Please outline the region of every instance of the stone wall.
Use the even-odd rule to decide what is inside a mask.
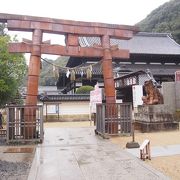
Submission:
[[[89,101],[62,101],[58,103],[60,104],[54,104],[51,102],[44,105],[44,108],[43,113],[45,121],[88,121],[89,119],[90,110],[89,105]],[[58,106],[60,107],[55,107]],[[58,111],[59,109],[59,113]],[[46,111],[47,109],[47,112]],[[47,117],[46,115],[47,114]]]
[[[164,99],[164,103],[167,107],[168,105],[168,109],[170,113],[175,113],[177,109],[180,109],[180,82],[163,82],[162,85],[162,92]]]
[[[180,82],[176,82],[175,85],[175,89],[176,103],[176,110],[180,110]]]
[[[138,106],[138,112],[134,114],[134,117],[136,121],[146,122],[149,123],[166,122],[173,122],[174,120],[173,114],[169,112],[169,107],[167,105],[161,104],[159,105],[152,105]]]
[[[176,109],[176,102],[175,87],[175,82],[163,82],[162,85],[162,92],[164,100],[164,106],[165,104],[168,108],[169,113],[174,113]]]

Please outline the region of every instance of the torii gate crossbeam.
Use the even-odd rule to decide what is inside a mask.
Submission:
[[[20,15],[6,14],[0,13],[0,22],[6,22],[9,30],[16,31],[26,31],[33,32],[31,44],[19,43],[11,43],[9,46],[9,52],[14,52],[31,53],[28,76],[27,94],[26,101],[26,105],[37,105],[38,82],[40,70],[40,60],[41,54],[50,54],[70,56],[83,57],[97,57],[102,58],[103,73],[105,90],[106,103],[115,103],[115,88],[113,76],[112,62],[112,58],[125,59],[129,58],[129,50],[118,49],[112,50],[110,44],[110,38],[123,39],[127,40],[132,38],[133,34],[137,33],[138,29],[134,26],[114,25],[115,24],[96,23],[75,21],[55,19],[50,18],[27,16]],[[45,44],[42,41],[43,33],[48,33],[65,35],[66,39],[66,46]],[[97,36],[101,38],[101,46],[97,48],[98,47],[80,47],[78,39],[79,36]]]

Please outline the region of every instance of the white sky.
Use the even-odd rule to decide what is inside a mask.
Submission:
[[[2,0],[0,4],[0,12],[3,13],[15,14],[26,15],[38,16],[55,18],[62,19],[67,19],[81,21],[99,22],[116,24],[133,25],[145,18],[150,12],[164,3],[170,0]],[[29,38],[29,35],[23,34],[20,35],[19,33],[15,32],[21,38],[25,36]],[[58,38],[52,38],[48,37],[44,37],[44,40],[49,39],[53,40]],[[30,37],[31,39],[31,34]],[[57,42],[52,42],[55,43]]]
[[[80,20],[85,21],[105,22],[106,23],[122,24],[133,25],[146,17],[151,11],[169,0],[2,0],[0,7],[0,12],[5,13],[18,14],[27,15],[40,16],[57,18],[62,19]]]

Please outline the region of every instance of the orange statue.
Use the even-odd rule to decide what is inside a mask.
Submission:
[[[142,97],[143,103],[144,104],[148,105],[159,104],[163,104],[164,102],[163,97],[159,90],[155,87],[152,80],[148,80],[150,81],[145,81],[144,86],[146,94],[147,95]]]

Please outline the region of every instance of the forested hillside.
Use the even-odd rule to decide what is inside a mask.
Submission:
[[[154,32],[167,32],[171,33],[174,39],[180,44],[180,0],[172,0],[168,2],[167,2],[151,12],[146,18],[137,24],[135,25],[139,26],[141,31]]]
[[[53,64],[63,67],[66,65],[69,57],[61,57],[63,56],[59,57],[54,61],[53,61],[49,59],[44,59],[47,61],[42,61],[42,67],[40,75],[40,80],[39,84],[43,86],[49,86],[56,85],[57,78],[58,68],[56,68],[56,73],[53,69],[53,65],[51,64]],[[50,63],[47,63],[48,62]]]

